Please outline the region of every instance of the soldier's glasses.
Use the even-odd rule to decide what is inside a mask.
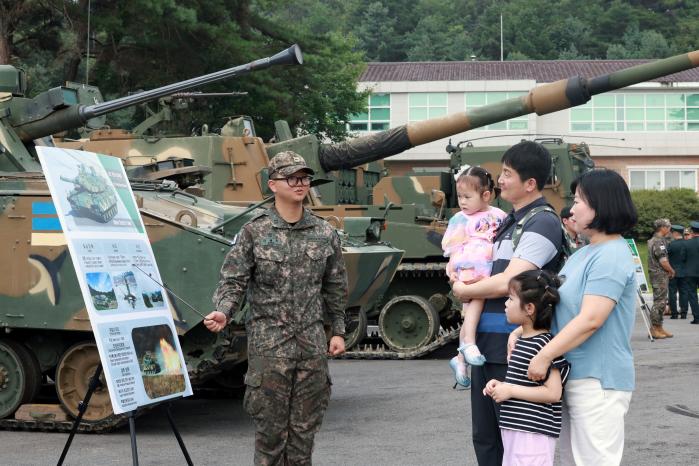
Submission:
[[[272,180],[285,180],[290,187],[305,186],[309,186],[313,178],[310,176],[289,176],[284,178],[272,178]]]

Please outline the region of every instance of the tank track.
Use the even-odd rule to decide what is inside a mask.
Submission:
[[[371,345],[358,345],[357,348],[347,352],[335,359],[391,360],[416,359],[426,355],[454,341],[458,341],[460,330],[460,326],[446,330],[440,328],[439,334],[435,340],[427,345],[408,352],[397,352],[390,349],[383,344]]]
[[[35,420],[29,421],[25,420],[7,419],[2,419],[0,422],[0,430],[25,431],[57,432],[66,433],[70,432],[73,426],[73,420],[65,421]],[[96,434],[109,432],[127,423],[129,419],[124,415],[114,415],[100,421],[92,423],[82,422],[78,426],[77,433],[92,433]],[[137,415],[140,415],[148,409],[140,408]]]
[[[439,333],[435,340],[425,346],[406,352],[397,352],[390,349],[382,343],[374,345],[369,344],[363,345],[359,344],[353,349],[338,357],[338,359],[368,359],[372,360],[407,359],[416,359],[426,355],[454,341],[458,340],[460,329],[460,325],[446,329],[440,327]],[[397,277],[424,278],[430,278],[441,275],[446,279],[446,262],[431,262],[427,263],[405,262],[400,264],[396,273]]]
[[[219,363],[229,356],[237,357],[236,353],[226,354],[228,349],[225,345],[230,343],[229,338],[221,339],[221,343],[211,350],[212,358],[202,358],[195,367],[189,369],[190,382],[194,385],[220,372],[220,367]],[[0,420],[0,430],[21,431],[31,431],[50,432],[69,433],[73,427],[73,418],[66,421],[40,420],[21,420],[6,418]],[[100,421],[94,422],[82,422],[78,425],[77,433],[96,434],[108,433],[128,423],[128,417],[123,414],[110,416]],[[169,401],[143,406],[138,408],[136,415],[138,417]]]

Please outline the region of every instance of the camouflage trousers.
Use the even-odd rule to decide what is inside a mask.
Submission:
[[[247,387],[244,399],[244,409],[253,418],[256,428],[254,465],[310,465],[315,435],[321,427],[322,420],[329,401],[331,384],[329,376],[327,359],[323,357],[302,360],[266,357],[251,355],[245,381]]]
[[[669,278],[667,274],[663,273],[650,273],[649,276],[651,286],[653,290],[653,303],[650,315],[651,325],[662,325],[663,321],[663,315],[668,298],[668,290]]]

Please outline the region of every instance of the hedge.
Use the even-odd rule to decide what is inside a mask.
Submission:
[[[662,191],[654,190],[635,190],[631,192],[632,198],[638,212],[638,222],[635,228],[631,230],[630,235],[638,241],[644,241],[650,238],[654,232],[653,221],[659,218],[668,218],[674,224],[680,224],[687,227],[690,221],[699,221],[699,199],[696,192],[690,189],[671,189]]]

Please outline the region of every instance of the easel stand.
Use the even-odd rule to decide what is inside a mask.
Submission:
[[[641,315],[642,315],[644,323],[647,329],[648,336],[651,342],[654,342],[655,340],[652,335],[651,331],[650,326],[649,316],[651,311],[645,300],[643,296],[640,288],[637,288],[637,293],[639,298]]]
[[[99,364],[90,380],[84,400],[79,403],[78,408],[78,415],[73,424],[70,434],[57,465],[62,466],[64,461],[80,423],[86,411],[91,397],[94,391],[102,385],[99,379],[102,372],[102,365]],[[132,456],[132,461],[134,466],[139,466],[138,458],[135,425],[135,418],[136,410],[132,410],[127,413],[129,426]],[[175,425],[170,411],[171,403],[168,403],[166,410],[168,421],[184,456],[188,466],[194,466],[185,445],[179,432]]]

